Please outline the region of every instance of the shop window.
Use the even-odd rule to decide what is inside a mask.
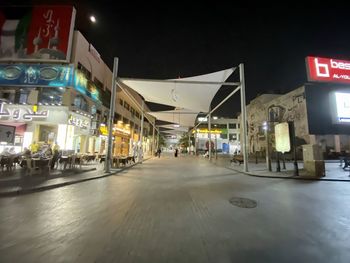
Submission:
[[[229,125],[229,129],[236,129],[236,123],[230,123]]]
[[[123,117],[123,123],[125,124],[129,124],[129,120],[128,119]]]

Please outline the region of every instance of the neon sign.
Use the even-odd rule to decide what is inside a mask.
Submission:
[[[306,57],[306,61],[308,80],[310,81],[329,82],[333,82],[350,83],[350,61],[339,60],[335,59],[324,58],[312,57]]]

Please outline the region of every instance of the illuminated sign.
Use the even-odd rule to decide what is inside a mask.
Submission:
[[[101,102],[101,97],[99,88],[95,85],[92,81],[88,80],[82,72],[78,70],[76,70],[74,76],[74,88],[81,93],[89,97],[98,102]]]
[[[221,134],[222,132],[223,131],[216,129],[214,129],[210,131],[211,134]],[[199,133],[209,133],[209,131],[208,129],[197,129],[196,132]]]
[[[106,136],[108,135],[108,131],[107,126],[100,126],[99,130],[100,128],[100,134]]]
[[[73,82],[73,65],[66,66],[49,64],[2,64],[0,67],[0,85],[13,86],[34,86],[61,87],[72,86]]]
[[[24,121],[31,121],[34,119],[45,119],[49,116],[49,111],[47,110],[39,112],[37,111],[32,111],[26,108],[25,109],[21,108],[11,109],[13,110],[8,109],[4,109],[4,104],[0,103],[0,119],[11,119],[17,121],[23,120]]]
[[[70,58],[76,12],[73,6],[55,5],[38,5],[31,7],[21,7],[17,6],[12,9],[10,16],[6,17],[6,14],[0,11],[0,25],[2,28],[0,32],[1,43],[0,48],[0,60],[10,61],[11,60],[46,60],[57,60],[69,62]]]
[[[339,60],[326,58],[308,57],[307,56],[306,60],[308,79],[310,81],[329,82],[333,82],[350,83],[350,61]]]
[[[130,131],[130,129],[118,127],[115,126],[113,129],[113,131],[118,131],[122,133],[128,134],[132,133]]]
[[[201,122],[206,122],[209,120],[207,118],[203,117],[198,117],[198,121]]]
[[[343,123],[349,123],[350,125],[350,93],[343,93],[337,92],[335,93],[336,115],[336,122]]]
[[[70,115],[68,120],[68,124],[79,127],[85,129],[89,128],[89,121],[88,121],[84,119],[79,118],[72,115]]]
[[[275,137],[276,147],[276,151],[284,153],[285,152],[289,152],[291,149],[290,137],[289,130],[289,126],[287,122],[283,122],[285,123],[280,123],[275,125]]]

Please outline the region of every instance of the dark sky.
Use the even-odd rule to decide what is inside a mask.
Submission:
[[[241,62],[245,63],[247,98],[248,102],[259,94],[269,92],[284,93],[298,87],[306,81],[305,56],[310,55],[328,57],[350,60],[350,8],[345,7],[339,8],[313,9],[303,8],[298,9],[282,8],[278,9],[266,8],[236,8],[223,3],[219,4],[186,4],[174,2],[172,4],[135,6],[113,1],[115,7],[107,1],[51,1],[47,0],[34,2],[55,3],[74,3],[77,9],[76,26],[96,48],[108,65],[112,66],[113,56],[119,57],[119,76],[141,78],[175,78],[204,74],[236,66]],[[240,110],[239,95],[237,94],[223,105],[215,115],[233,116],[235,111]],[[212,105],[219,103],[232,89],[224,86],[214,99]],[[98,22],[92,25],[88,19],[89,14],[94,14]],[[236,75],[228,80],[238,80]]]

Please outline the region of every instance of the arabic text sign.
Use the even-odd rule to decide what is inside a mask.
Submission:
[[[15,135],[15,131],[16,127],[14,126],[0,125],[0,143],[4,143],[4,142],[8,144],[13,144],[14,142]]]
[[[68,120],[68,124],[72,125],[85,129],[89,128],[89,121],[86,120],[82,118],[76,117],[72,115],[70,115]]]
[[[307,57],[306,62],[308,77],[308,81],[332,82],[350,83],[350,61],[339,60],[335,59],[324,58],[312,57]]]
[[[39,5],[30,9],[25,7],[14,7],[11,13],[18,14],[17,16],[0,12],[0,35],[1,39],[0,50],[0,59],[7,60],[17,60],[36,59],[69,61],[71,50],[75,17],[75,10],[73,6],[49,6]]]
[[[73,76],[74,70],[73,65],[67,65],[39,64],[2,64],[0,67],[0,85],[29,86],[34,86],[65,87],[73,85]]]
[[[47,110],[42,111],[38,112],[34,112],[27,108],[4,109],[4,104],[0,104],[0,119],[19,121],[31,121],[34,119],[45,119],[49,116],[49,111]]]

